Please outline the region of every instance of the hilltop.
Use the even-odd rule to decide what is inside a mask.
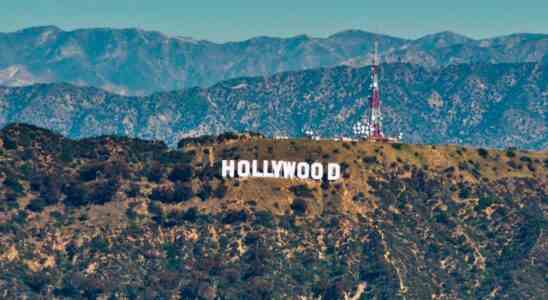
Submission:
[[[29,125],[13,124],[0,131],[0,297],[13,299],[25,296],[82,298],[111,297],[148,298],[255,299],[317,297],[324,299],[365,298],[453,299],[458,298],[502,298],[541,299],[546,293],[547,238],[546,234],[548,153],[513,149],[495,150],[448,145],[422,145],[300,140],[272,140],[257,134],[229,134],[180,140],[178,149],[168,148],[164,143],[112,136],[75,140]],[[247,178],[228,179],[220,177],[219,164],[220,159],[269,159],[303,161],[337,161],[343,166],[343,178],[337,182]]]

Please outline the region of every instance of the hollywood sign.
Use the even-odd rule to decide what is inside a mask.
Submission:
[[[319,162],[310,163],[304,162],[281,161],[267,160],[260,162],[256,160],[222,160],[221,175],[225,178],[232,178],[236,177],[244,178],[248,177],[263,178],[279,178],[292,179],[296,178],[305,180],[309,179],[320,180],[326,176],[327,180],[331,181],[338,180],[341,176],[341,168],[339,164],[335,163],[329,163],[325,165]]]

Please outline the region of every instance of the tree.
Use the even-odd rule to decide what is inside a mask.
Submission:
[[[294,199],[293,203],[291,204],[291,208],[294,212],[294,213],[298,215],[302,215],[305,214],[307,208],[307,204],[305,200],[300,198],[296,198],[298,199]]]
[[[171,172],[168,177],[169,179],[170,180],[174,182],[181,181],[185,182],[191,180],[193,176],[193,171],[191,166],[189,165],[176,165]]]
[[[41,212],[47,205],[47,203],[43,198],[39,197],[34,199],[27,205],[27,209],[28,209],[34,212]]]

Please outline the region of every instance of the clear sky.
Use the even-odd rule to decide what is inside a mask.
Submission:
[[[240,40],[262,35],[286,37],[301,34],[323,37],[345,29],[360,29],[413,38],[429,33],[450,30],[477,38],[481,38],[518,32],[548,33],[548,0],[376,0],[275,0],[267,1],[261,0],[140,0],[0,0],[0,32],[8,32],[32,26],[55,25],[67,30],[89,27],[110,27],[119,28],[136,27],[149,30],[156,30],[172,35],[179,35],[221,42]]]

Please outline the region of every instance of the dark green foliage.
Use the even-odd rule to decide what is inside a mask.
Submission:
[[[86,198],[86,191],[83,185],[77,184],[71,184],[67,186],[66,186],[64,190],[64,193],[66,197],[64,201],[65,205],[77,207],[82,206],[88,204]]]
[[[17,149],[17,145],[13,139],[8,136],[4,136],[3,138],[3,142],[5,149],[10,150],[12,150]]]
[[[159,163],[155,161],[152,163],[147,165],[144,171],[146,176],[149,181],[154,182],[160,182],[160,181],[164,176],[165,170],[163,166]]]
[[[192,161],[195,155],[195,152],[193,151],[184,152],[180,151],[176,151],[172,150],[173,151],[169,151],[155,152],[155,159],[162,164],[186,164]]]
[[[171,203],[175,202],[174,196],[173,195],[173,191],[165,187],[158,187],[154,189],[153,189],[150,195],[150,199],[153,200],[162,202],[167,203]]]
[[[30,273],[23,274],[22,279],[22,280],[27,286],[31,288],[32,291],[36,293],[40,293],[46,286],[49,283],[50,279],[47,275],[47,274],[39,272],[33,273],[28,272]]]
[[[194,195],[193,191],[191,187],[184,184],[177,184],[174,191],[174,199],[178,202],[182,202],[190,200]]]
[[[206,184],[201,188],[197,194],[198,197],[203,201],[207,201],[212,194],[213,192],[213,190],[210,185]]]
[[[213,192],[213,196],[219,198],[223,198],[225,196],[227,189],[225,185],[224,184],[220,184]]]
[[[403,144],[399,143],[393,143],[391,144],[392,148],[394,148],[396,150],[401,150],[403,148]]]
[[[514,148],[508,148],[506,151],[506,155],[510,158],[512,158],[516,156],[516,149]]]
[[[131,172],[129,168],[129,166],[127,162],[122,160],[115,160],[117,161],[112,161],[107,163],[104,168],[104,172],[105,178],[110,179],[116,179],[121,178],[126,179],[130,178],[130,174]]]
[[[183,211],[178,211],[180,212],[175,211],[171,212],[166,215],[162,215],[159,213],[155,213],[156,216],[160,216],[154,218],[158,224],[168,228],[188,222],[193,223],[198,221],[202,217],[196,208],[197,207],[192,207]]]
[[[62,184],[61,183],[62,178],[51,176],[45,176],[39,188],[40,194],[40,198],[44,199],[47,205],[55,204],[60,200],[62,196],[61,189]]]
[[[469,198],[470,196],[470,191],[468,187],[464,187],[459,190],[459,197],[462,199]]]
[[[165,203],[174,203],[183,202],[188,200],[193,197],[194,193],[193,194],[192,188],[184,184],[177,184],[174,188],[162,187],[154,188],[150,196],[151,200],[159,201]]]
[[[192,179],[193,175],[193,171],[191,166],[189,165],[176,165],[171,172],[168,177],[169,179],[170,180],[174,182],[179,181],[189,181]]]
[[[120,184],[117,180],[104,180],[91,184],[83,184],[73,183],[68,185],[63,189],[66,197],[64,201],[65,205],[76,207],[92,204],[104,204],[112,200],[119,188]]]
[[[479,198],[478,205],[476,205],[474,209],[478,212],[482,211],[486,208],[497,202],[497,200],[494,196],[488,195],[487,196],[483,196]]]
[[[97,164],[87,165],[87,166],[80,170],[80,179],[84,181],[91,181],[96,180],[99,173],[103,171],[103,169],[104,165],[99,163]]]
[[[522,156],[521,158],[520,156],[520,161],[523,162],[530,164],[532,163],[532,162],[531,158],[526,156]]]
[[[307,204],[305,200],[300,198],[295,198],[291,205],[291,208],[296,215],[302,215],[306,212],[307,208]]]
[[[293,186],[288,189],[297,197],[313,198],[314,197],[313,190],[307,187],[309,186],[306,185],[296,185],[298,186]]]
[[[90,241],[89,248],[91,251],[98,252],[104,252],[108,250],[108,245],[107,241],[103,238],[99,236],[98,236],[94,238]]]
[[[358,194],[353,197],[353,201],[362,203],[366,201],[366,200],[365,196],[363,192],[359,192]]]
[[[27,209],[28,209],[34,212],[41,212],[48,204],[45,200],[39,197],[34,199],[27,205]]]
[[[117,180],[104,180],[91,187],[91,189],[86,191],[87,201],[94,204],[103,204],[111,201],[117,192],[119,188],[120,184]]]
[[[482,148],[479,148],[478,150],[478,154],[483,158],[486,159],[484,158],[488,158],[489,154],[488,151]]]
[[[226,224],[231,224],[243,222],[247,221],[248,217],[246,212],[242,210],[243,211],[231,211],[226,213],[223,217],[223,218],[222,222]]]
[[[62,147],[62,150],[59,155],[59,158],[62,162],[67,163],[71,162],[74,158],[74,153],[75,151],[73,147],[72,143],[68,142],[70,143],[64,143]]]
[[[255,213],[255,219],[254,223],[265,227],[270,227],[274,226],[274,217],[270,211],[259,211]]]
[[[0,212],[5,212],[10,211],[10,210],[19,208],[19,205],[17,201],[17,194],[16,194],[12,192],[8,192],[3,197],[0,197]]]
[[[130,184],[129,188],[125,191],[126,195],[131,198],[134,198],[140,195],[141,192],[140,187],[138,184]]]
[[[148,212],[153,215],[161,215],[162,211],[162,206],[158,203],[150,202],[148,206]]]
[[[365,164],[374,164],[378,162],[376,156],[367,156],[362,159]]]
[[[23,191],[23,187],[20,183],[18,179],[13,176],[9,176],[4,180],[3,184],[7,187],[10,188],[13,192],[17,193],[21,193]]]

